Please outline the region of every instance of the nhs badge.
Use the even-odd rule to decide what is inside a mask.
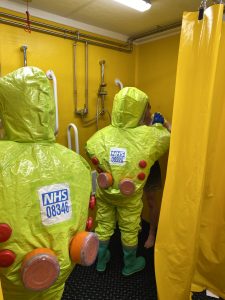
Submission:
[[[126,163],[127,151],[126,149],[122,148],[110,148],[110,156],[109,161],[110,165],[124,165]]]
[[[40,208],[42,223],[46,226],[56,224],[68,220],[72,217],[72,207],[70,197],[70,189],[68,184],[52,184],[54,185],[45,186],[39,189],[38,192],[40,204]]]

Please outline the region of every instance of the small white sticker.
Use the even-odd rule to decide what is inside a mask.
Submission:
[[[54,185],[45,186],[39,189],[38,192],[40,204],[40,208],[42,223],[46,226],[56,224],[70,219],[72,215],[72,207],[70,197],[70,190],[68,184],[52,184]]]
[[[109,161],[110,165],[125,165],[126,161],[127,154],[127,150],[123,148],[110,148],[110,157]]]

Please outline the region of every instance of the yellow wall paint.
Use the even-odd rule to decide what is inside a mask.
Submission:
[[[0,300],[3,300],[2,290],[1,285],[1,281],[0,283]]]
[[[3,300],[2,290],[1,286],[1,282],[0,284],[0,300]]]
[[[172,114],[174,94],[175,87],[176,71],[178,53],[179,41],[179,34],[144,44],[138,46],[137,57],[136,83],[137,87],[143,90],[149,95],[152,108],[152,111],[159,111],[163,113],[168,120],[171,120]]]

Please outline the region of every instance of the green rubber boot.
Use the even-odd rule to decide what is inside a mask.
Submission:
[[[137,257],[136,256],[136,251],[137,247],[127,247],[123,246],[124,260],[124,267],[122,271],[122,273],[124,276],[128,276],[140,271],[144,269],[145,267],[145,258],[141,256]]]
[[[96,270],[100,272],[104,272],[107,264],[110,259],[110,251],[108,249],[109,240],[105,241],[100,241],[99,246],[98,255],[98,259],[97,263]]]

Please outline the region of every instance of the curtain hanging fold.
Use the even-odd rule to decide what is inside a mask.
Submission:
[[[184,13],[182,27],[178,60],[175,96],[172,126],[172,132],[167,174],[162,204],[155,251],[156,277],[159,300],[166,300],[170,299],[183,300],[190,299],[191,292],[203,289],[208,289],[225,299],[225,169],[224,165],[225,149],[225,140],[224,136],[225,126],[225,26],[223,20],[223,4],[210,6],[205,12],[203,20],[198,21],[198,12],[190,13]]]

